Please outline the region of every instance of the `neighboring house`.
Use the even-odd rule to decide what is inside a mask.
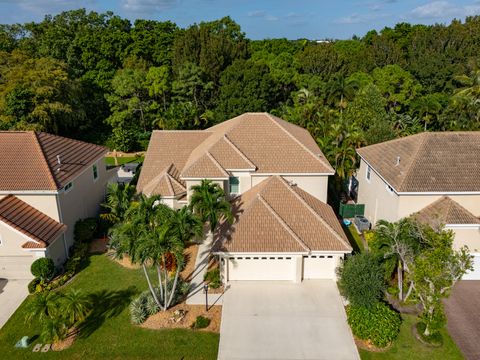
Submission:
[[[103,200],[108,176],[103,158],[107,150],[100,146],[48,134],[29,131],[0,132],[0,278],[31,278],[30,265],[37,258],[46,256],[52,259],[57,266],[62,264],[68,256],[69,249],[73,244],[73,232],[76,221],[83,218],[94,216],[98,213],[99,205]]]
[[[222,272],[225,280],[286,280],[299,281],[306,278],[335,278],[335,269],[341,258],[352,250],[332,209],[326,204],[328,178],[334,171],[311,136],[306,130],[266,113],[247,113],[202,131],[155,131],[152,135],[138,183],[138,190],[148,196],[156,194],[162,195],[163,202],[174,208],[178,208],[187,204],[191,195],[191,187],[206,178],[218,183],[232,200],[235,216],[233,225],[223,224],[219,232],[216,252],[222,259]]]
[[[112,180],[120,184],[127,184],[131,182],[134,178],[137,171],[138,166],[139,168],[139,163],[128,163],[122,165],[118,167],[116,174],[116,175]]]
[[[442,225],[454,231],[455,235],[454,247],[458,248],[466,245],[475,257],[475,270],[464,277],[470,279],[480,279],[480,132],[427,132],[366,147],[356,150],[362,160],[357,175],[359,183],[358,203],[365,204],[365,216],[374,224],[379,220],[396,221],[402,218],[416,213],[419,218],[435,226]]]

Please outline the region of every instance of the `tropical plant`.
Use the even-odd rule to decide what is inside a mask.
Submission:
[[[55,272],[55,266],[53,260],[49,258],[40,258],[34,261],[31,265],[31,271],[32,275],[41,279],[41,281],[46,281],[50,280],[53,276]]]
[[[356,306],[361,306],[369,309],[374,307],[383,296],[383,292],[385,288],[385,283],[383,275],[384,270],[377,256],[369,252],[363,252],[349,257],[337,270],[339,280],[338,285],[343,295],[347,298],[351,305]]]
[[[112,223],[116,223],[123,220],[126,212],[129,208],[131,201],[132,201],[136,191],[135,186],[128,184],[109,183],[107,187],[106,203],[100,205],[107,210],[107,213],[101,214],[100,217],[111,222]]]
[[[68,320],[68,324],[73,325],[80,322],[84,321],[90,312],[92,308],[92,304],[90,300],[80,291],[72,289],[62,295],[60,299],[61,302],[60,305],[63,316]]]
[[[76,241],[85,242],[90,242],[93,238],[96,232],[98,227],[98,223],[96,218],[87,218],[85,219],[81,219],[76,222],[74,228],[74,236]]]
[[[230,222],[233,220],[231,204],[226,200],[224,191],[218,184],[204,178],[199,185],[192,186],[192,193],[189,206],[198,217],[204,222],[208,222],[209,226],[209,231],[207,235],[207,241],[212,242],[214,238],[214,232],[222,218]]]

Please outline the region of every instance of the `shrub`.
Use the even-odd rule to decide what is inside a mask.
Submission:
[[[371,253],[366,252],[352,256],[345,261],[337,270],[339,278],[339,287],[342,293],[349,301],[353,306],[361,306],[369,308],[373,306],[382,298],[385,287],[384,272],[382,265],[377,257]]]
[[[93,238],[96,232],[98,227],[98,223],[96,218],[88,218],[77,221],[74,227],[74,234],[75,240],[83,243],[90,242]]]
[[[192,326],[192,328],[197,329],[202,329],[208,327],[211,321],[209,318],[205,317],[200,315],[201,316],[197,316],[195,321]]]
[[[368,308],[361,306],[351,306],[347,307],[347,314],[348,322],[354,335],[361,339],[370,340],[376,347],[385,347],[397,337],[400,330],[401,320],[399,313],[389,308],[385,303],[378,302],[370,308]]]
[[[138,325],[142,323],[146,320],[148,315],[146,310],[145,301],[144,297],[140,296],[131,302],[130,307],[130,312],[131,322],[136,325]]]
[[[148,315],[153,315],[159,312],[160,311],[160,307],[159,306],[152,295],[149,292],[149,296],[147,298],[145,305],[145,309]]]
[[[208,282],[210,287],[216,289],[220,287],[221,285],[220,271],[218,267],[214,269],[209,271],[205,273],[204,278],[205,281]]]
[[[36,292],[37,286],[40,282],[41,281],[40,278],[37,277],[35,278],[29,282],[28,286],[28,290],[30,294],[32,294]]]
[[[31,267],[31,271],[32,275],[41,279],[42,280],[48,280],[52,278],[55,272],[55,266],[53,260],[48,258],[39,258],[32,263]]]

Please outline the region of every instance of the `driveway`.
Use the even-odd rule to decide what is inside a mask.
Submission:
[[[478,339],[480,332],[480,281],[467,280],[469,281],[461,281],[455,285],[451,295],[445,302],[445,308],[448,321],[447,326],[449,333],[456,343],[464,355],[467,360],[476,360],[480,359],[480,343]]]
[[[336,284],[330,280],[311,280],[297,284],[286,282],[233,282],[225,295],[223,306],[218,360],[263,359],[286,359],[347,360],[360,359],[350,330]]]
[[[27,286],[30,280],[12,280],[0,279],[0,330],[28,295],[28,291]]]

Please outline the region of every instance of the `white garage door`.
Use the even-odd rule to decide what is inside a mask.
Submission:
[[[30,270],[31,263],[36,259],[32,256],[0,256],[0,278],[11,279],[32,279],[33,277]]]
[[[228,263],[228,276],[230,281],[241,280],[295,280],[295,262],[292,257],[284,256],[273,256],[259,257],[250,256],[248,257],[230,257]]]
[[[335,279],[335,269],[337,265],[337,256],[327,255],[312,255],[310,256],[304,256],[303,259],[304,262],[303,267],[304,268],[303,277],[305,279]]]
[[[480,280],[480,254],[476,253],[478,254],[471,254],[474,256],[473,263],[474,270],[472,271],[467,272],[462,278],[462,280]]]

